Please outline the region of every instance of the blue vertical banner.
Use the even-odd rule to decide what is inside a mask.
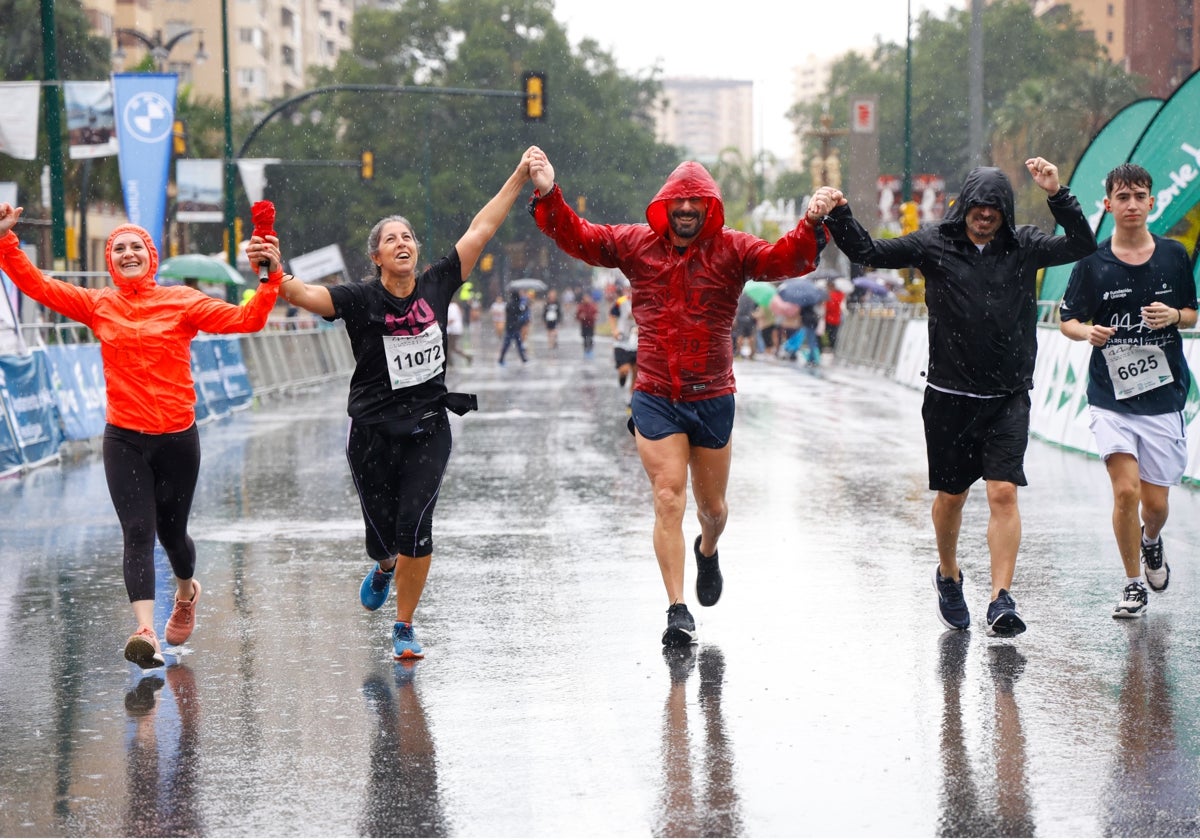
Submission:
[[[118,161],[126,212],[129,221],[146,229],[150,234],[162,259],[166,258],[163,244],[163,235],[177,87],[177,74],[126,73],[113,75],[114,106],[118,140]]]

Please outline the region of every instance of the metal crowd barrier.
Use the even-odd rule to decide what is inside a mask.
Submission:
[[[354,370],[354,360],[348,337],[343,326],[339,323],[329,327],[306,327],[283,321],[280,328],[273,323],[265,331],[241,336],[243,355],[255,397],[307,386],[336,378],[347,377]]]
[[[928,314],[924,304],[868,303],[846,309],[838,336],[836,355],[839,361],[869,367],[888,376],[895,372],[904,335],[909,321],[926,319]],[[1057,326],[1059,309],[1057,301],[1038,301],[1038,323]]]
[[[847,363],[865,366],[889,375],[894,372],[906,327],[910,320],[927,317],[924,304],[878,303],[860,304],[846,310],[839,330],[836,353],[839,363]]]
[[[348,376],[354,369],[353,354],[343,325],[339,321],[329,326],[319,325],[310,316],[291,319],[273,319],[262,332],[238,335],[247,372],[256,397],[308,386],[324,381]],[[21,325],[22,336],[29,347],[94,343],[94,337],[88,329],[74,321],[25,323]]]

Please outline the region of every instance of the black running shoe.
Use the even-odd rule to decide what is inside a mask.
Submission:
[[[942,577],[935,565],[933,579],[938,598],[939,619],[948,628],[958,630],[970,629],[970,617],[968,608],[963,595],[963,576],[960,569],[958,580]]]
[[[1169,585],[1170,575],[1170,568],[1164,558],[1163,545],[1161,535],[1154,544],[1148,545],[1143,542],[1141,546],[1141,557],[1145,570],[1145,577],[1150,588],[1157,592],[1165,591]]]
[[[987,614],[988,636],[1011,637],[1018,635],[1026,630],[1026,626],[1018,611],[1014,600],[1006,589],[1001,589],[997,598],[989,604]]]
[[[662,645],[668,647],[672,647],[688,645],[696,643],[697,637],[694,620],[686,605],[681,602],[670,606],[667,612],[668,619],[667,627],[662,636]]]
[[[701,554],[700,549],[701,537],[697,536],[694,545],[694,553],[697,566],[696,589],[697,598],[700,604],[706,607],[715,605],[721,596],[723,587],[723,578],[720,572],[718,558],[720,552],[715,552],[710,558]]]

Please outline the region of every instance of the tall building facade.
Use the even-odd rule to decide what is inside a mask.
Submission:
[[[1170,95],[1192,71],[1200,67],[1200,0],[1034,0],[1034,14],[1049,15],[1069,9],[1078,15],[1084,29],[1091,32],[1099,44],[1105,48],[1111,60],[1121,64],[1127,72],[1144,77],[1149,83],[1148,94],[1164,98]]]
[[[351,47],[350,26],[358,0],[226,0],[230,61],[230,100],[235,109],[264,100],[292,95],[308,87],[305,74],[310,66],[332,66],[341,52]],[[84,8],[96,33],[113,41],[115,71],[139,63],[151,50],[147,43],[166,45],[182,34],[166,53],[155,58],[163,71],[178,73],[181,84],[190,84],[196,97],[223,101],[222,21],[220,4],[211,0],[84,0]],[[137,35],[119,31],[132,29]]]
[[[682,147],[688,157],[707,164],[714,163],[723,150],[732,147],[739,151],[745,161],[752,160],[755,152],[753,144],[753,83],[749,81],[697,78],[665,78],[663,82],[663,101],[656,115],[656,137],[661,142]]]

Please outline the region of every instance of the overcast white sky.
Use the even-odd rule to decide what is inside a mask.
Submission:
[[[754,81],[756,143],[785,159],[792,151],[790,127],[783,115],[792,103],[792,68],[803,63],[812,55],[833,57],[851,49],[868,50],[878,34],[886,40],[904,43],[908,0],[725,0],[683,3],[666,0],[555,0],[555,16],[565,27],[573,45],[589,36],[614,55],[624,71],[636,75],[660,62],[665,76],[696,76]],[[914,22],[924,10],[942,18],[949,8],[966,8],[970,0],[910,0]]]

